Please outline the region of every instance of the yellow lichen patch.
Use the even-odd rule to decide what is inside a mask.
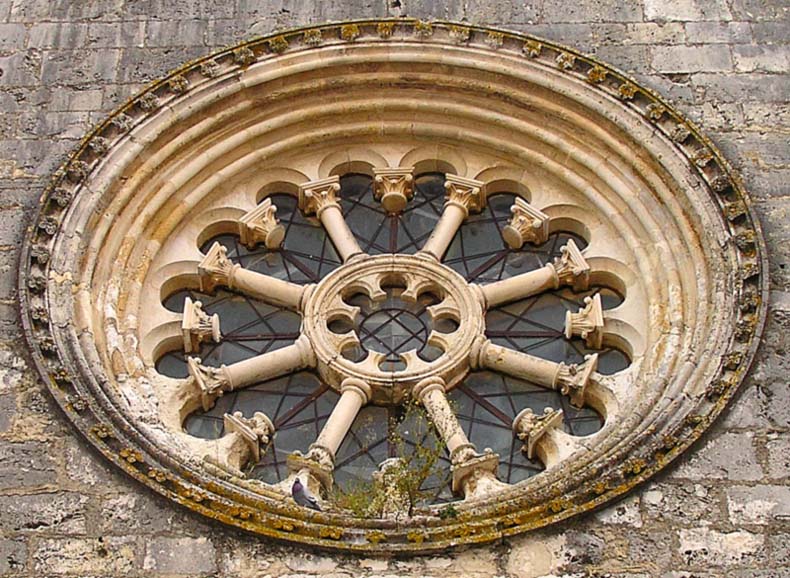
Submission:
[[[368,542],[373,544],[377,544],[386,540],[386,535],[384,532],[377,530],[366,532],[365,536]]]
[[[407,540],[414,543],[418,544],[422,544],[425,540],[427,538],[427,534],[423,531],[418,530],[414,530],[407,533]]]
[[[269,520],[271,527],[286,532],[292,532],[296,530],[296,526],[293,522],[280,518],[273,518]]]
[[[129,448],[123,448],[119,453],[120,457],[127,461],[128,463],[133,464],[142,461],[142,456],[140,452]]]
[[[387,38],[391,37],[393,32],[395,23],[393,22],[380,22],[377,26],[377,31],[378,35],[382,38]]]
[[[553,513],[557,513],[561,512],[570,508],[572,504],[567,498],[557,498],[550,501],[547,507],[549,511]]]
[[[322,526],[319,530],[319,537],[324,538],[330,538],[328,539],[338,540],[342,538],[344,532],[341,528],[325,526]]]
[[[108,426],[101,424],[95,426],[91,429],[91,433],[100,439],[104,439],[112,437],[112,430]]]
[[[349,24],[341,27],[340,35],[343,40],[348,41],[352,41],[359,37],[361,33],[359,26],[355,24]]]
[[[268,45],[271,51],[275,53],[282,53],[288,48],[289,44],[286,38],[282,36],[277,36],[268,40]]]
[[[167,479],[167,475],[164,471],[153,468],[150,468],[147,473],[148,477],[154,480],[159,483],[164,483]]]

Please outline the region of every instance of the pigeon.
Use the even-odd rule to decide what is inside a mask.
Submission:
[[[296,478],[292,487],[292,496],[296,503],[302,506],[316,510],[321,511],[321,509],[316,499],[302,483],[299,478]]]

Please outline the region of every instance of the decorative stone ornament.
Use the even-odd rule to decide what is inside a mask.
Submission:
[[[201,407],[207,411],[213,406],[217,398],[223,395],[224,391],[229,388],[230,383],[222,368],[217,368],[202,366],[200,358],[190,357],[187,361],[189,374],[199,396]]]
[[[182,333],[185,353],[190,353],[198,351],[202,342],[212,339],[215,343],[219,343],[221,339],[219,316],[216,314],[210,316],[203,311],[201,301],[194,302],[187,296],[184,305],[184,310],[182,322]]]
[[[328,24],[259,38],[200,59],[154,83],[94,129],[54,175],[25,239],[19,283],[21,319],[32,356],[53,396],[85,438],[121,469],[169,499],[221,522],[276,539],[320,548],[391,554],[436,551],[529,531],[595,508],[653,476],[688,447],[726,406],[749,368],[765,321],[768,287],[764,241],[749,197],[718,150],[671,105],[621,72],[571,49],[538,38],[468,25],[391,19]],[[406,504],[393,481],[400,463],[380,464],[383,513],[363,520],[337,504],[344,441],[357,416],[371,408],[399,409],[412,400],[430,419],[445,459],[453,516],[441,503]],[[500,416],[546,470],[510,484],[498,455],[464,430],[450,400],[456,391],[486,390],[470,378],[475,370],[530,382],[602,417],[603,427],[582,440],[559,427],[569,416],[554,410],[539,416],[521,407]],[[605,312],[597,296],[566,319],[566,335],[598,350],[603,331],[628,352],[626,367],[607,373],[604,350],[582,358],[543,359],[489,333],[489,319],[525,299],[601,288],[623,295],[623,304]],[[222,414],[219,396],[248,394],[281,378],[298,387],[308,375],[337,401],[315,436],[287,455],[283,476],[259,478],[244,472],[262,472],[286,414]],[[298,317],[297,329],[270,349],[238,359],[188,357],[209,340],[226,340],[192,294],[182,314],[169,309],[177,293],[198,291],[254,305],[250,317],[275,324],[262,310]],[[365,339],[362,302],[381,309],[398,299],[402,304],[390,321],[404,319],[408,308],[423,309],[425,329],[410,336],[434,354],[404,348],[394,357]],[[297,249],[333,267],[286,276],[270,273],[288,260],[282,238],[292,230],[275,221],[273,195],[287,195],[301,221],[287,221],[323,241]],[[435,226],[407,247],[360,241],[364,228],[379,231],[413,209]],[[506,266],[500,279],[475,281],[474,271],[456,269],[459,254],[477,233],[477,243]],[[367,211],[386,216],[352,229],[346,217],[364,203],[341,184],[362,174],[375,178]],[[213,411],[224,427],[216,439],[201,439],[184,429],[187,418]],[[319,499],[323,511],[302,508],[291,501],[289,484],[298,476]],[[167,376],[158,363],[164,352],[183,346],[185,378]],[[542,265],[527,266],[528,257],[560,231],[565,235]],[[501,193],[516,195],[510,222],[491,214]],[[419,183],[427,174],[441,181],[434,206]],[[479,225],[495,221],[503,237],[479,238]],[[283,223],[291,209],[277,201]]]
[[[409,168],[392,168],[374,169],[375,196],[381,203],[385,210],[391,213],[397,213],[401,211],[405,208],[406,204],[413,196],[413,167]]]
[[[600,294],[597,294],[593,297],[585,297],[585,307],[575,314],[569,311],[566,313],[565,326],[565,337],[570,340],[573,336],[578,335],[584,340],[587,347],[594,349],[600,349],[602,345],[604,321],[603,316],[603,311]]]
[[[226,435],[235,435],[242,445],[227,453],[234,459],[228,463],[237,470],[242,470],[249,462],[256,463],[260,461],[262,453],[260,449],[268,444],[275,431],[274,425],[268,417],[263,412],[255,412],[252,418],[244,418],[240,411],[233,414],[225,414],[223,420]]]
[[[563,411],[546,407],[542,416],[536,416],[531,408],[526,408],[519,413],[513,422],[513,429],[519,439],[525,442],[521,451],[525,451],[530,459],[538,456],[538,444],[545,444],[547,440],[561,431],[563,420]],[[546,454],[548,452],[544,451],[540,453]]]
[[[233,273],[237,266],[230,261],[227,256],[227,248],[218,244],[214,244],[199,265],[197,270],[200,277],[200,290],[207,293],[213,292],[217,286],[233,287],[232,279]]]
[[[503,239],[513,249],[520,249],[524,243],[539,245],[544,243],[548,240],[550,218],[545,214],[532,206],[521,198],[517,198],[515,203],[511,208],[512,218],[502,232]]]
[[[567,244],[562,248],[562,257],[555,262],[554,267],[559,284],[572,286],[575,291],[583,291],[589,286],[589,279],[590,267],[573,240],[569,240]]]
[[[242,216],[239,220],[239,235],[242,243],[252,249],[257,243],[263,243],[269,249],[276,249],[282,244],[285,234],[284,228],[278,224],[275,215],[277,209],[272,203],[270,199],[265,199],[259,206]]]

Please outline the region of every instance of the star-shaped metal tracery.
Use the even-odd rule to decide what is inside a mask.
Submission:
[[[611,289],[590,290],[582,283],[584,239],[572,233],[552,231],[537,211],[510,193],[486,197],[481,183],[436,173],[412,177],[401,170],[393,176],[350,175],[304,186],[300,201],[289,195],[270,195],[265,202],[275,204],[285,242],[274,249],[259,243],[242,244],[236,235],[217,236],[201,249],[208,255],[202,266],[203,291],[184,291],[169,297],[164,305],[178,311],[187,298],[201,304],[206,315],[219,314],[223,340],[197,339],[199,359],[188,360],[182,353],[171,352],[158,359],[157,370],[174,378],[190,375],[200,390],[205,411],[188,418],[186,428],[195,436],[214,438],[224,434],[224,414],[266,412],[278,433],[250,475],[274,484],[300,472],[314,476],[323,485],[368,479],[381,462],[407,449],[447,441],[458,433],[467,440],[440,457],[437,473],[424,481],[433,501],[451,500],[454,493],[468,497],[476,491],[451,477],[451,467],[491,459],[474,451],[474,444],[493,448],[503,482],[514,483],[541,471],[540,442],[548,436],[583,436],[600,429],[601,417],[584,403],[584,389],[593,372],[612,373],[629,365],[621,351],[603,346],[601,310],[617,305],[622,299]],[[422,387],[420,399],[438,427],[439,437],[416,426],[401,406],[367,404],[371,396],[364,383],[332,388],[314,375],[309,343],[298,330],[303,290],[337,268],[371,254],[418,253],[445,264],[469,282],[479,284],[486,299],[485,332],[487,350],[513,355],[515,365],[547,362],[553,365],[525,371],[486,366],[482,351],[465,379],[454,387]],[[399,355],[408,348],[419,349],[429,361],[444,352],[428,347],[426,308],[437,300],[426,293],[422,302],[404,302],[391,287],[386,299],[372,302],[363,295],[348,301],[362,310],[354,325],[358,343],[343,354],[359,361],[372,349],[384,355],[389,372],[404,370]],[[270,232],[273,222],[259,222],[257,232]],[[317,439],[303,457],[300,453],[309,438]],[[542,369],[554,374],[541,383]],[[454,410],[449,424],[443,407]],[[525,280],[533,284],[532,290],[523,291]],[[549,415],[545,407],[561,409]],[[541,270],[547,279],[534,279]]]

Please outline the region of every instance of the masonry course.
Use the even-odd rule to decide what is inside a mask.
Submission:
[[[0,387],[0,576],[170,576],[262,577],[267,576],[501,576],[524,578],[586,576],[680,578],[790,576],[788,496],[790,489],[790,395],[788,385],[790,338],[790,183],[788,77],[790,10],[785,2],[749,0],[580,0],[571,4],[539,0],[523,2],[498,1],[356,0],[350,2],[157,0],[0,0]],[[150,81],[177,66],[214,49],[281,28],[341,19],[384,16],[463,20],[541,35],[593,54],[630,72],[673,102],[700,125],[741,174],[764,226],[770,261],[772,304],[765,336],[751,373],[729,410],[679,462],[607,510],[494,544],[430,557],[385,560],[304,552],[212,524],[161,499],[104,463],[72,429],[40,383],[23,346],[16,308],[14,281],[22,235],[50,175],[88,129]]]

